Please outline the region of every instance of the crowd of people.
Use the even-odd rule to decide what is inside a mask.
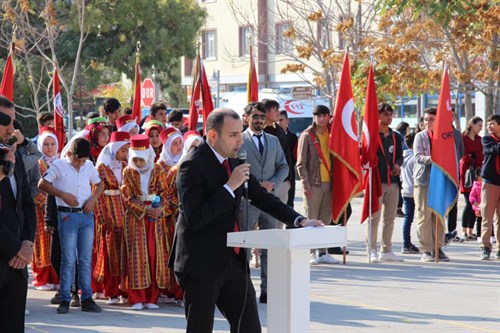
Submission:
[[[280,112],[278,102],[268,99],[247,105],[241,118],[232,110],[215,110],[207,120],[206,139],[197,131],[188,131],[181,111],[175,110],[167,114],[167,106],[159,101],[150,107],[149,115],[138,124],[116,99],[110,98],[104,103],[104,116],[94,113],[88,114],[86,127],[67,142],[58,142],[52,113],[42,112],[38,117],[39,135],[31,140],[24,137],[20,124],[15,121],[14,104],[0,95],[0,214],[4,217],[0,223],[1,293],[16,293],[14,310],[2,311],[8,306],[0,301],[0,316],[8,315],[13,333],[24,326],[24,317],[17,310],[25,308],[28,276],[26,268],[30,261],[36,290],[58,290],[50,302],[58,305],[57,313],[65,314],[73,307],[80,307],[82,311],[101,312],[94,299],[105,298],[110,305],[128,303],[133,310],[156,309],[159,301],[185,306],[189,330],[213,325],[213,306],[225,308],[231,325],[242,324],[234,319],[248,316],[248,327],[261,327],[255,312],[255,296],[250,297],[251,306],[239,309],[221,289],[222,284],[237,288],[231,292],[254,292],[252,286],[233,285],[234,277],[241,277],[251,254],[236,248],[226,251],[225,238],[228,231],[290,227],[343,223],[344,217],[332,222],[332,155],[328,148],[331,113],[328,107],[320,105],[314,108],[312,124],[298,136],[289,129],[287,111]],[[489,259],[499,230],[498,215],[500,208],[500,114],[487,118],[487,135],[480,138],[483,123],[480,117],[471,118],[464,133],[455,135],[460,188],[466,203],[462,216],[462,235],[456,237],[457,205],[448,215],[448,233],[435,234],[435,222],[427,202],[435,108],[425,109],[422,128],[415,134],[406,126],[397,126],[403,133],[391,129],[393,108],[385,103],[379,106],[380,143],[376,178],[382,183],[381,209],[374,214],[366,235],[367,252],[373,262],[405,261],[393,250],[392,239],[399,201],[403,204],[404,221],[402,254],[421,254],[421,261],[450,260],[443,250],[446,240],[469,241],[480,239],[482,245],[481,260]],[[332,255],[344,253],[339,247],[311,250],[310,264],[339,264]],[[267,252],[261,249],[256,256],[261,266],[261,292],[258,302],[267,303]],[[302,186],[306,218],[293,211],[296,169]],[[246,164],[232,162],[241,146],[247,152]],[[417,225],[418,247],[410,235],[415,212]],[[242,198],[242,185],[247,180],[248,195]],[[436,236],[439,243],[439,253],[433,253]],[[380,247],[377,243],[379,224],[381,228]],[[217,170],[209,169],[218,158]],[[215,250],[213,260],[206,254]],[[215,228],[213,222],[225,220]],[[344,214],[349,218],[350,205]]]

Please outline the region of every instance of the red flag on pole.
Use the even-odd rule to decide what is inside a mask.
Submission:
[[[359,155],[359,150],[356,118],[351,81],[348,53],[346,51],[341,75],[329,141],[329,148],[334,156],[333,165],[333,184],[332,192],[333,196],[332,211],[332,219],[337,222],[349,203],[353,196],[360,192],[361,165]]]
[[[132,113],[132,117],[137,123],[139,126],[141,119],[141,83],[140,66],[139,55],[137,55],[136,58],[135,70],[134,91],[133,106]]]
[[[60,83],[59,76],[57,68],[54,70],[53,83],[53,92],[54,114],[54,119],[56,134],[58,141],[59,153],[61,152],[65,144],[65,138],[64,119],[65,111],[62,102],[60,87]]]
[[[14,89],[14,79],[15,69],[13,61],[13,57],[14,53],[15,45],[16,44],[12,43],[11,50],[7,58],[5,65],[1,84],[0,89],[0,95],[3,95],[11,101],[13,101]]]
[[[201,68],[201,93],[203,104],[203,131],[205,130],[205,126],[206,120],[211,111],[214,109],[211,91],[210,88],[206,74],[205,68],[202,62],[200,60]]]
[[[249,73],[247,85],[247,99],[248,103],[255,102],[259,101],[258,100],[258,84],[256,68],[253,56],[252,47],[250,44],[250,49],[249,53],[250,61]]]
[[[364,169],[371,169],[372,179],[369,179],[370,172],[365,172],[364,181],[364,189],[365,191],[361,221],[362,224],[370,215],[370,199],[371,201],[371,214],[375,213],[380,209],[379,204],[379,198],[382,194],[382,189],[379,171],[378,170],[378,161],[377,152],[380,146],[379,122],[378,105],[376,93],[376,87],[374,79],[373,66],[371,65],[369,71],[368,83],[367,87],[365,105],[363,119],[361,149],[361,162]]]
[[[202,92],[201,81],[201,64],[199,52],[198,53],[195,60],[192,75],[193,81],[193,85],[192,89],[190,109],[189,116],[189,124],[188,126],[189,130],[196,130],[197,126],[198,119],[199,113],[202,109],[203,106],[201,96]]]

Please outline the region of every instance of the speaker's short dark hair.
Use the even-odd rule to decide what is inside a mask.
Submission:
[[[223,125],[224,125],[224,121],[226,117],[231,117],[234,119],[240,120],[239,116],[234,110],[230,109],[216,109],[210,113],[206,121],[206,130],[207,134],[212,129],[216,131],[221,136]]]
[[[391,105],[387,103],[380,103],[378,107],[378,113],[380,114],[384,112],[393,112],[393,109]]]

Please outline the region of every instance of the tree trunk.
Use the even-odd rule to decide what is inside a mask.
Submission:
[[[491,115],[494,114],[495,90],[494,84],[495,84],[494,80],[490,78],[487,82],[488,87],[486,88],[484,92],[485,98],[485,118],[487,118]]]
[[[473,108],[472,101],[471,89],[466,85],[464,91],[464,102],[465,112],[465,116],[467,120],[473,117],[474,116],[474,112]]]

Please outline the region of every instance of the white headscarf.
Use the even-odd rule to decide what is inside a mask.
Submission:
[[[118,131],[125,132],[129,133],[134,127],[136,127],[139,133],[140,128],[138,124],[134,121],[130,121],[118,129]]]
[[[133,169],[140,173],[140,185],[143,196],[147,196],[148,194],[149,183],[152,171],[154,167],[154,160],[156,155],[150,144],[148,149],[143,150],[139,150],[129,149],[129,156],[128,165]],[[142,168],[138,168],[133,161],[133,158],[142,158],[146,161],[146,165]]]
[[[202,137],[199,135],[192,134],[190,135],[189,135],[184,143],[183,150],[182,149],[181,159],[185,157],[183,156],[186,156],[190,149],[190,148],[194,141],[198,140],[198,143],[202,141]]]
[[[103,149],[99,155],[97,160],[96,165],[103,164],[110,168],[118,182],[120,186],[122,182],[122,177],[123,165],[122,161],[116,160],[116,154],[124,145],[131,143],[127,141],[116,141],[107,144]]]
[[[182,141],[182,136],[180,132],[175,132],[177,133],[172,134],[166,141],[161,152],[159,160],[164,161],[167,165],[172,166],[176,165],[179,161],[182,154],[182,151],[176,155],[173,155],[171,151],[171,147],[172,143],[176,138],[180,138]]]
[[[38,137],[37,142],[37,147],[40,152],[42,155],[42,160],[50,167],[52,163],[53,162],[59,158],[58,154],[57,153],[59,145],[57,137],[54,133],[48,131],[43,133]],[[51,157],[48,156],[43,153],[43,144],[46,138],[47,138],[50,137],[54,139],[56,144],[56,154],[55,154]]]

